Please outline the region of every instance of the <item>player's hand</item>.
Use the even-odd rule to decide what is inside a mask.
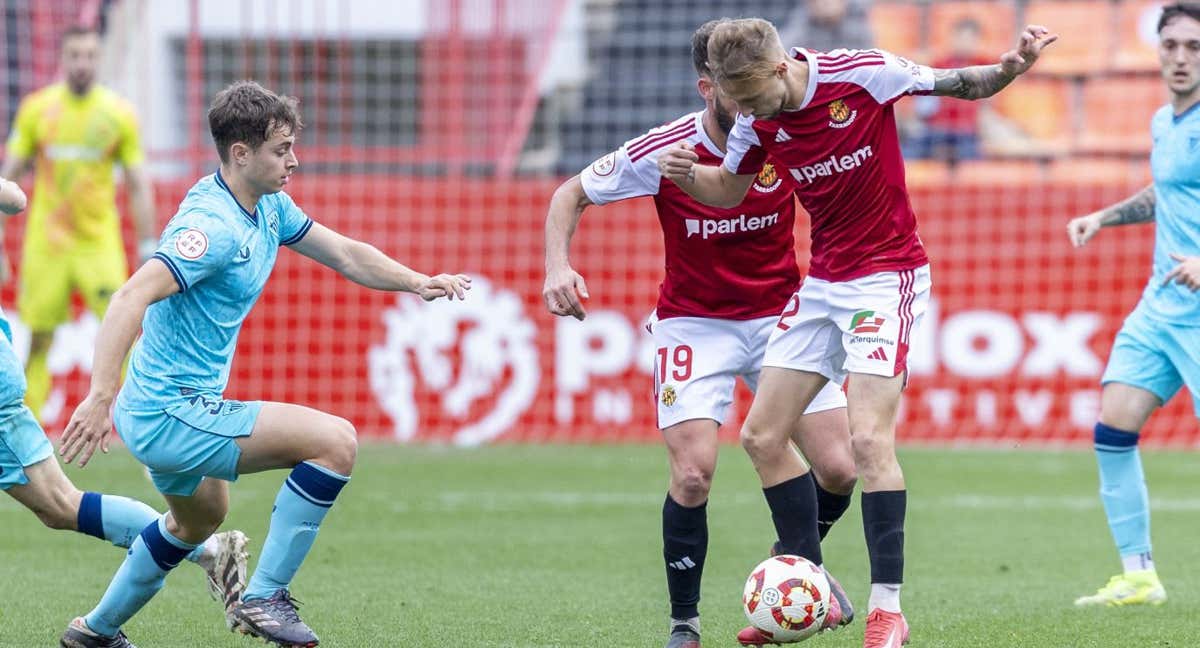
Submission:
[[[1072,219],[1067,225],[1067,234],[1074,247],[1078,248],[1084,246],[1101,228],[1100,219],[1093,215],[1089,215]]]
[[[70,464],[78,457],[80,468],[85,467],[98,447],[104,453],[108,453],[108,438],[111,431],[110,410],[111,400],[99,398],[90,393],[75,410],[61,437],[59,452],[65,463]]]
[[[552,314],[560,316],[571,316],[581,321],[586,318],[586,311],[581,301],[589,298],[588,290],[582,276],[570,267],[566,267],[549,270],[544,283],[543,295],[547,308]]]
[[[694,181],[695,177],[695,165],[699,159],[692,145],[686,142],[679,142],[665,150],[659,156],[657,164],[662,176],[677,182]]]
[[[1183,285],[1195,293],[1200,287],[1200,257],[1186,257],[1179,254],[1173,253],[1169,256],[1179,264],[1164,277],[1163,287],[1173,281],[1178,284]]]
[[[468,275],[457,274],[453,275],[447,274],[439,274],[428,278],[417,286],[414,292],[426,301],[432,301],[439,298],[444,297],[451,301],[456,298],[460,300],[464,299],[466,291],[470,290],[471,284],[471,279]]]
[[[1057,40],[1059,35],[1050,33],[1047,28],[1037,25],[1029,25],[1020,33],[1016,48],[1005,53],[1001,56],[1000,63],[1002,71],[1011,76],[1017,76],[1028,70],[1039,57],[1043,49]]]

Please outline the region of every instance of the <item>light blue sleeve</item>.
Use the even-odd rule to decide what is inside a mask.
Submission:
[[[232,261],[238,250],[239,244],[236,232],[216,216],[202,211],[194,211],[181,214],[172,219],[163,233],[159,247],[153,256],[165,264],[172,273],[182,292],[186,292],[191,287],[205,278],[218,272]]]
[[[304,213],[286,193],[279,192],[280,202],[280,245],[292,245],[303,239],[312,226],[313,220]]]

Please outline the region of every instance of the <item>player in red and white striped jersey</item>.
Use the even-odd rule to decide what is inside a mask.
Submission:
[[[759,389],[742,431],[742,439],[767,491],[781,491],[780,500],[812,498],[805,488],[795,485],[804,466],[786,450],[793,420],[828,382],[847,379],[854,458],[863,482],[862,506],[872,577],[864,648],[896,648],[908,639],[908,625],[900,611],[899,592],[903,569],[903,534],[906,499],[904,479],[894,451],[895,419],[906,377],[909,338],[924,314],[931,284],[928,265],[906,189],[892,103],[908,94],[935,94],[975,100],[995,94],[1032,65],[1043,49],[1057,38],[1041,26],[1028,26],[1021,34],[1016,48],[1002,55],[999,64],[938,71],[879,50],[785,51],[772,24],[760,19],[723,21],[709,39],[709,63],[721,94],[736,103],[739,116],[729,137],[722,165],[708,165],[684,142],[659,156],[660,172],[701,202],[717,206],[737,204],[754,181],[756,170],[769,155],[787,167],[798,185],[797,194],[812,218],[812,262],[808,278],[787,306],[768,345]],[[778,515],[778,502],[768,497],[777,528],[794,522]],[[767,643],[742,634],[743,643]]]
[[[724,156],[727,133],[735,121],[731,106],[719,102],[706,66],[707,39],[717,21],[704,24],[693,36],[693,60],[706,110],[691,113],[631,140],[558,188],[548,211],[545,298],[551,313],[585,318],[586,284],[568,261],[568,244],[585,207],[652,195],[665,240],[666,272],[655,311],[648,324],[656,346],[654,391],[659,425],[669,450],[671,481],[663,512],[663,544],[671,606],[671,631],[666,648],[700,648],[698,604],[707,542],[706,504],[717,455],[717,431],[729,410],[737,377],[755,389],[766,345],[782,310],[800,282],[793,241],[796,181],[789,172],[766,160],[760,161],[751,189],[735,208],[721,209],[700,204],[659,173],[657,156],[674,144],[685,141],[705,163],[719,164]],[[813,465],[812,477],[805,467],[805,487],[817,494],[813,500],[820,529],[813,525],[812,543],[796,550],[820,565],[819,540],[848,507],[855,480],[843,391],[831,381],[790,425],[801,450]],[[826,618],[830,626],[852,619],[853,609],[840,607]]]

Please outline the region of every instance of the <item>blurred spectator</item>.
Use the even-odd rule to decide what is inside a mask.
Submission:
[[[968,160],[980,157],[981,122],[995,117],[984,102],[958,100],[951,98],[923,97],[918,100],[917,111],[921,121],[915,128],[906,155],[918,158],[932,158],[946,160]],[[948,69],[995,63],[995,56],[988,56],[978,50],[981,26],[974,17],[965,17],[953,23],[950,51],[931,63],[933,68]]]
[[[828,51],[839,48],[854,49],[865,49],[873,47],[874,39],[868,20],[869,0],[803,0],[790,14],[779,31],[784,47],[796,46],[819,51]]]

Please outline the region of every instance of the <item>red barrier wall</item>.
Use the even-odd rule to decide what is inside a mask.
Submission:
[[[649,371],[651,353],[641,323],[654,304],[662,269],[661,233],[647,199],[588,210],[573,247],[573,264],[587,279],[592,297],[586,322],[551,318],[542,307],[542,225],[554,182],[376,177],[301,177],[292,186],[293,197],[319,222],[367,241],[423,272],[466,271],[478,278],[467,302],[424,304],[414,297],[376,293],[356,286],[296,254],[285,253],[242,335],[228,395],[235,398],[285,400],[328,410],[353,420],[362,434],[461,443],[494,441],[656,441]],[[1137,300],[1148,273],[1154,229],[1144,225],[1104,231],[1088,249],[1074,251],[1064,237],[1067,218],[1125,197],[1140,186],[1133,182],[1125,186],[1065,185],[938,187],[917,190],[912,197],[933,263],[934,305],[913,345],[912,372],[900,435],[906,441],[1086,442],[1098,403],[1098,381],[1115,331]],[[1147,438],[1156,444],[1194,445],[1198,438],[1189,398],[1177,398],[1153,419]],[[77,366],[60,367],[59,385],[66,402],[51,429],[61,424],[84,391],[90,340],[83,326],[65,341]],[[177,184],[157,188],[161,215],[170,214],[187,187]],[[16,254],[19,226],[9,236],[8,250]],[[733,440],[740,415],[721,433]],[[13,316],[10,287],[3,302]]]

